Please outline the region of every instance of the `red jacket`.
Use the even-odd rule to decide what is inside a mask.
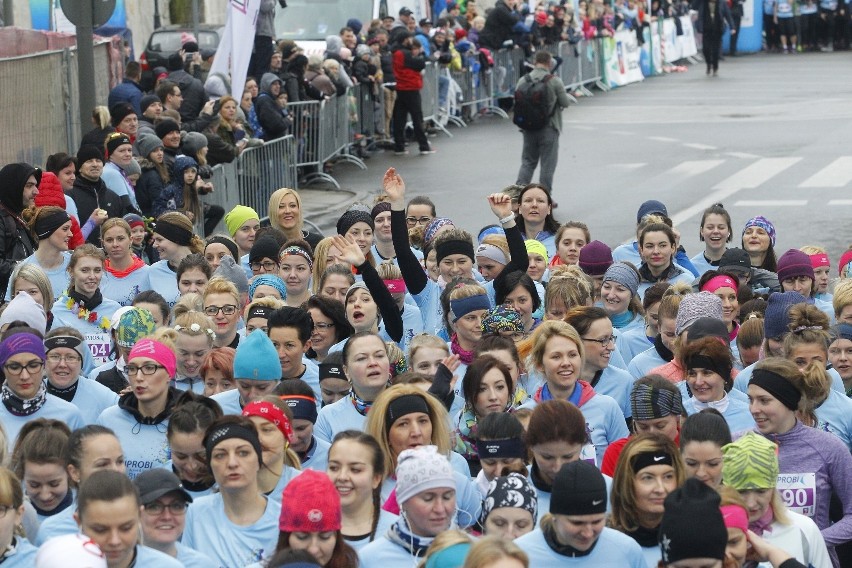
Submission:
[[[421,72],[425,67],[425,58],[421,55],[417,56],[413,56],[410,50],[406,48],[401,48],[393,53],[393,69],[396,80],[396,91],[417,91],[421,90],[423,83]]]

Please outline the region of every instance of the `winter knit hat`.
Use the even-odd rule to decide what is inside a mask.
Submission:
[[[667,207],[662,202],[655,200],[648,200],[641,204],[637,212],[637,224],[639,224],[646,215],[656,214],[668,217]]]
[[[814,270],[811,262],[811,258],[805,253],[797,249],[790,249],[780,256],[777,262],[777,273],[779,282],[783,282],[788,279],[804,276],[814,281],[815,277]]]
[[[631,295],[636,296],[640,282],[640,276],[635,269],[623,262],[615,262],[604,272],[603,283],[612,281],[623,286],[631,292]],[[582,248],[581,253],[582,256]]]
[[[140,103],[140,111],[144,114],[149,107],[153,104],[161,101],[158,96],[154,94],[145,95],[141,98]]]
[[[502,335],[503,333],[512,334],[524,333],[524,325],[520,313],[512,307],[507,305],[498,305],[490,309],[483,317],[481,327],[483,334],[489,334]]]
[[[598,240],[594,240],[582,247],[579,254],[579,266],[584,273],[590,276],[602,276],[613,263],[612,251],[608,245]]]
[[[90,538],[77,532],[51,538],[39,547],[35,559],[35,568],[107,568],[108,564],[105,555],[97,544]]]
[[[277,262],[279,247],[275,239],[270,236],[265,236],[255,241],[250,250],[248,259],[250,264],[256,261],[260,261],[265,257]]]
[[[572,515],[588,515],[605,513],[608,499],[605,479],[597,467],[583,460],[580,460],[563,465],[555,477],[553,483],[549,512],[553,514]]]
[[[148,338],[143,338],[136,343],[129,353],[127,362],[129,362],[136,358],[141,357],[151,359],[164,367],[170,378],[175,377],[176,367],[176,357],[173,350],[161,342]]]
[[[679,416],[684,412],[681,393],[665,389],[658,389],[649,384],[634,384],[630,397],[630,401],[632,413],[634,420],[653,420],[672,415]]]
[[[776,241],[776,231],[774,225],[769,220],[762,216],[757,216],[748,220],[743,228],[742,235],[744,235],[747,229],[751,227],[758,227],[764,229],[770,238],[770,243],[774,248]]]
[[[116,344],[121,347],[130,348],[134,346],[140,339],[153,333],[156,329],[156,323],[152,314],[147,309],[135,307],[119,317],[116,333]]]
[[[383,201],[376,204],[372,209],[370,213],[372,218],[375,219],[378,215],[382,213],[391,211],[391,207],[390,203],[386,201]]]
[[[700,292],[696,294],[689,294],[684,297],[680,304],[676,318],[676,328],[675,332],[678,336],[684,331],[688,329],[698,318],[707,317],[722,320],[723,316],[722,300],[717,296],[709,292]]]
[[[123,216],[124,221],[128,223],[131,228],[132,229],[136,227],[145,227],[145,223],[143,218],[139,215],[132,213],[130,213]]]
[[[757,489],[770,489],[776,487],[779,471],[778,446],[768,439],[754,432],[748,432],[735,442],[722,446],[723,458],[722,476],[724,484],[738,491]]]
[[[147,159],[151,153],[158,149],[164,147],[161,139],[155,136],[148,135],[144,135],[136,139],[136,146],[140,156]]]
[[[543,257],[545,265],[549,264],[549,259],[547,251],[545,247],[542,243],[537,240],[529,239],[524,241],[525,246],[528,254],[530,253],[537,254],[542,257]]]
[[[433,445],[425,445],[411,449],[407,449],[400,453],[396,470],[396,497],[399,504],[404,504],[407,500],[424,491],[432,489],[455,489],[456,483],[452,468],[446,456],[439,453],[437,447]]]
[[[155,125],[154,129],[157,136],[162,139],[170,133],[175,131],[180,132],[180,127],[178,123],[173,120],[169,119],[163,119]]]
[[[793,305],[807,302],[807,299],[799,293],[794,291],[782,292],[784,293],[775,292],[771,294],[767,303],[764,319],[764,337],[768,339],[775,339],[784,335],[788,332],[789,318],[788,314],[789,310]]]
[[[128,102],[122,102],[112,106],[109,110],[111,118],[111,123],[113,127],[118,126],[125,117],[135,113],[134,107]]]
[[[369,212],[366,212],[359,209],[352,208],[345,212],[338,220],[336,226],[337,234],[341,235],[345,235],[352,226],[359,222],[367,223],[371,230],[375,230],[375,226],[373,218]]]
[[[233,237],[237,231],[246,221],[254,219],[260,219],[259,215],[253,208],[242,205],[237,205],[225,215],[224,220],[229,233]],[[277,259],[277,246],[276,248],[276,253],[268,256],[273,259]]]
[[[184,152],[191,155],[196,156],[199,151],[208,145],[207,138],[202,134],[198,132],[189,132],[182,138],[181,146]]]
[[[107,159],[121,146],[126,145],[131,145],[132,143],[130,139],[126,134],[116,132],[109,134],[105,142],[105,152],[104,154]]]
[[[342,518],[340,496],[329,476],[324,472],[307,469],[287,484],[283,491],[281,501],[282,505],[279,520],[279,531],[291,533],[295,532],[306,533],[335,532],[341,530]]]
[[[838,339],[844,339],[852,341],[852,324],[840,323],[830,329],[830,337],[832,342]]]
[[[104,154],[103,150],[92,144],[88,144],[80,147],[76,156],[77,167],[78,173],[80,167],[86,162],[90,160],[98,160],[104,163]]]
[[[14,355],[24,353],[33,355],[44,361],[46,357],[45,347],[41,338],[34,334],[23,331],[9,336],[0,343],[0,368]]]
[[[516,508],[525,510],[530,513],[534,521],[538,518],[537,514],[538,506],[536,491],[527,477],[517,473],[511,473],[507,476],[495,477],[490,483],[482,505],[481,524],[484,526],[486,520],[492,511],[499,508]]]
[[[234,284],[240,294],[247,294],[249,289],[248,279],[242,266],[238,265],[236,260],[232,257],[226,256],[220,260],[220,264],[213,273],[213,277],[221,277]]]
[[[682,560],[704,558],[724,560],[728,537],[720,508],[720,496],[715,490],[695,478],[688,478],[684,484],[666,497],[664,505],[664,514],[659,530],[659,543],[661,550],[663,563],[667,565]]]
[[[11,323],[14,321],[23,321],[30,327],[37,330],[42,334],[46,334],[46,317],[43,307],[36,303],[34,299],[25,292],[19,292],[8,304],[0,316],[0,327]]]
[[[365,55],[370,55],[371,51],[370,47],[365,44],[359,44],[355,50],[355,54],[357,58],[361,58]]]
[[[282,300],[286,299],[286,288],[285,284],[281,278],[275,275],[267,274],[255,276],[249,285],[248,292],[249,299],[253,298],[258,287],[263,285],[272,287],[280,293]]]
[[[172,179],[176,180],[183,185],[183,175],[186,170],[192,168],[198,169],[198,164],[196,160],[189,156],[181,154],[176,157],[172,169]]]
[[[233,365],[235,379],[280,382],[282,372],[277,351],[269,337],[264,333],[251,333],[238,343]]]
[[[454,226],[453,222],[448,218],[442,217],[438,217],[429,222],[430,223],[425,226],[423,239],[425,245],[429,245],[433,240],[441,228],[448,225]]]
[[[138,177],[142,173],[140,164],[135,158],[131,158],[130,162],[124,169],[125,175],[130,176],[137,175]]]

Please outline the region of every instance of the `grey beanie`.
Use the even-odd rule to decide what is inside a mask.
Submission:
[[[185,153],[194,157],[197,155],[198,151],[209,145],[207,139],[203,134],[196,132],[187,132],[182,141],[181,147],[184,152]]]
[[[142,171],[141,170],[141,166],[135,158],[132,158],[130,162],[124,169],[125,174],[128,176],[137,175],[141,175]]]
[[[723,316],[722,300],[714,294],[705,291],[694,294],[689,294],[684,297],[679,306],[676,321],[676,328],[675,333],[679,336],[682,332],[686,330],[698,319],[704,317],[722,320]]]
[[[149,155],[158,148],[164,147],[161,139],[156,136],[146,135],[139,137],[136,141],[136,146],[140,156],[143,158],[148,159]]]
[[[355,50],[355,55],[359,58],[365,55],[370,55],[371,51],[370,47],[365,44],[359,44]]]
[[[634,297],[637,293],[640,281],[639,275],[636,270],[629,265],[623,262],[615,262],[606,270],[602,282],[613,281],[621,285],[629,290]]]
[[[235,259],[229,256],[223,256],[218,267],[212,276],[220,276],[233,283],[240,294],[248,294],[249,286],[248,280],[245,271],[241,266],[237,265]]]

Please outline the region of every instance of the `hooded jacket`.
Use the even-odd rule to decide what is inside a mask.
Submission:
[[[37,184],[41,182],[42,171],[26,163],[14,163],[4,166],[0,172],[0,290],[6,291],[12,273],[18,261],[22,260],[33,254],[36,248],[35,241],[20,215],[24,208],[23,199],[24,187],[30,176],[35,176]]]
[[[504,0],[498,0],[493,10],[490,11],[486,19],[485,26],[479,34],[479,41],[482,46],[495,50],[501,48],[505,41],[511,39],[513,27],[519,22],[520,18],[519,14],[511,9]]]
[[[153,217],[153,206],[154,202],[164,190],[165,184],[156,168],[154,163],[144,158],[138,161],[143,172],[136,184],[136,195],[142,214],[147,217]]]
[[[426,59],[422,54],[418,56],[414,56],[408,48],[400,48],[393,53],[393,68],[396,79],[396,91],[417,91],[421,90],[423,83],[421,72],[425,67]]]
[[[261,79],[260,86],[260,92],[254,104],[256,113],[259,123],[263,130],[263,140],[271,140],[282,137],[286,134],[291,124],[282,113],[282,109],[278,106],[275,96],[271,94],[271,88],[276,82],[283,86],[281,79],[273,73],[264,73]]]
[[[183,68],[183,63],[178,54],[177,61],[173,62],[170,56],[169,65],[173,70],[177,65],[177,68],[169,73],[168,80],[175,82],[179,86],[183,99],[179,112],[181,116],[182,122],[190,122],[197,119],[207,99],[202,82],[188,73]]]
[[[50,206],[57,206],[67,210],[66,199],[60,183],[56,175],[51,172],[43,172],[39,187],[39,193],[36,197],[35,202],[37,207]],[[85,242],[81,230],[77,217],[71,216],[71,224],[72,237],[68,244],[69,250],[73,250]]]
[[[79,218],[87,221],[96,208],[107,210],[108,217],[121,217],[126,213],[132,211],[125,211],[121,204],[121,198],[110,190],[100,178],[96,181],[87,180],[78,174],[73,186],[68,195],[74,200],[78,208]],[[94,230],[85,241],[96,246],[100,246],[100,234],[99,230]]]

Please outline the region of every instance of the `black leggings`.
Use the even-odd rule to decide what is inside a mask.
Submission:
[[[395,151],[404,151],[405,147],[405,127],[408,115],[410,114],[415,137],[421,151],[427,151],[430,147],[425,133],[423,129],[423,115],[422,111],[420,91],[403,91],[397,90],[397,97],[394,105],[393,114],[393,125],[394,147]]]
[[[703,33],[703,54],[708,70],[718,71],[719,59],[721,47],[721,37],[715,33]]]

